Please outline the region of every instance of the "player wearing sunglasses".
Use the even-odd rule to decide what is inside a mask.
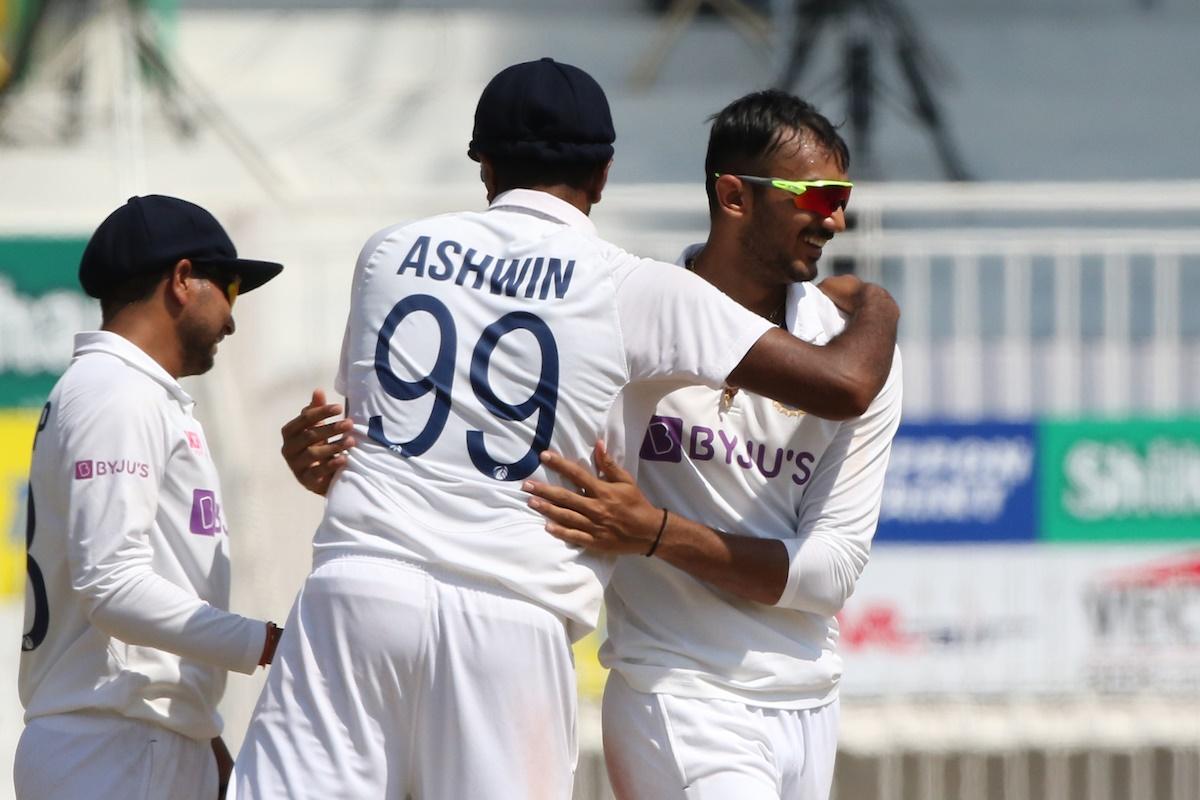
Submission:
[[[218,269],[205,269],[197,267],[192,270],[196,277],[208,280],[222,292],[232,310],[241,289],[242,279],[240,275],[234,274]]]
[[[78,273],[83,290],[100,301],[102,329],[77,334],[72,362],[50,394],[37,426],[28,495],[26,620],[18,684],[26,720],[14,761],[15,796],[20,800],[148,797],[205,800],[217,797],[232,768],[217,708],[229,670],[248,673],[271,661],[281,628],[230,612],[229,539],[216,467],[190,397],[178,379],[210,370],[219,341],[234,331],[232,308],[239,291],[252,291],[281,273],[281,264],[240,258],[229,236],[209,211],[179,198],[151,195],[131,198],[99,224],[84,252]]]
[[[900,410],[900,362],[897,354],[885,387],[862,416],[841,422],[823,420],[747,392],[691,387],[674,391],[660,401],[640,447],[637,482],[599,446],[594,459],[604,479],[554,454],[547,463],[584,491],[530,482],[531,504],[549,518],[548,532],[561,539],[598,552],[622,554],[606,594],[608,638],[600,653],[612,671],[604,694],[603,731],[609,773],[618,799],[826,800],[831,790],[838,724],[838,613],[866,564],[878,514],[886,465]],[[806,102],[771,90],[742,97],[714,117],[706,165],[711,227],[707,242],[687,249],[679,261],[750,309],[814,344],[825,344],[842,330],[843,318],[828,296],[812,286],[825,245],[845,228],[849,153],[833,126]]]
[[[793,195],[792,201],[796,208],[816,214],[823,218],[832,216],[839,209],[845,211],[853,184],[847,181],[828,180],[806,181],[793,181],[776,178],[767,178],[745,175],[736,175],[743,182],[780,189]]]

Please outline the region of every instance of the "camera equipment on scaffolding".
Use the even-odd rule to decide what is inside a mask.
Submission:
[[[646,89],[655,82],[669,54],[687,28],[705,5],[721,15],[750,45],[756,52],[765,53],[770,49],[771,29],[770,20],[758,9],[760,4],[743,0],[672,0],[655,4],[664,15],[655,37],[635,64],[630,76],[630,84],[637,89]]]
[[[879,80],[878,42],[891,42],[895,60],[910,95],[909,114],[922,126],[932,142],[947,179],[956,181],[969,180],[970,176],[949,131],[930,80],[931,76],[944,78],[948,71],[924,43],[913,17],[899,0],[797,0],[795,14],[795,29],[786,64],[777,83],[778,88],[792,92],[803,75],[824,32],[832,28],[841,28],[844,79],[837,83],[845,96],[846,117],[851,147],[858,164],[857,173],[871,178],[880,175],[872,141],[876,99],[889,99]]]
[[[86,96],[89,83],[98,85],[103,107],[111,109],[111,125],[119,141],[126,145],[127,169],[132,175],[131,190],[140,190],[144,177],[142,86],[150,86],[158,97],[158,110],[178,139],[193,139],[204,129],[215,133],[269,193],[277,197],[286,183],[269,159],[209,91],[166,53],[157,16],[149,10],[147,0],[47,0],[31,5],[32,17],[21,29],[7,79],[0,84],[0,137],[21,140],[6,130],[19,118],[13,113],[17,98],[35,83],[56,85],[65,99],[65,109],[56,137],[66,143],[80,139],[85,125],[96,117],[87,113]],[[49,138],[37,128],[38,114],[21,114],[19,120],[27,128],[34,125],[33,139]]]

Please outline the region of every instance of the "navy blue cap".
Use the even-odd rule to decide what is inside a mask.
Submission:
[[[161,195],[134,196],[108,216],[94,232],[84,251],[79,268],[80,284],[88,295],[99,298],[108,290],[138,276],[169,269],[182,259],[188,259],[199,268],[219,269],[241,277],[239,293],[251,291],[278,275],[284,267],[278,263],[238,258],[236,249],[227,233],[211,213],[197,205],[181,199]]]
[[[480,156],[526,159],[549,162],[605,162],[612,158],[615,132],[607,99],[601,86],[582,69],[547,58],[509,66],[496,75],[484,89],[476,109],[473,135],[467,155],[478,162]]]

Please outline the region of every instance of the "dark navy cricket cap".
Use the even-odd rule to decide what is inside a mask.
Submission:
[[[278,263],[238,258],[236,249],[227,233],[211,213],[197,205],[181,199],[161,195],[134,196],[108,216],[94,232],[84,251],[79,268],[79,281],[87,295],[96,297],[134,277],[171,268],[181,259],[188,259],[199,268],[220,269],[241,277],[239,293],[251,291],[278,275],[284,267]]]
[[[468,155],[478,162],[480,155],[552,162],[606,162],[612,158],[615,132],[607,99],[602,88],[590,75],[578,67],[543,58],[507,67],[496,75],[485,88],[478,103]]]

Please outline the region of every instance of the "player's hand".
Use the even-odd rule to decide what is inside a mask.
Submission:
[[[341,415],[343,410],[340,405],[326,403],[324,392],[318,389],[313,392],[310,403],[281,429],[282,440],[281,453],[298,482],[305,488],[319,495],[325,494],[333,478],[346,464],[345,451],[356,444],[352,434],[353,420],[348,417],[329,422],[329,418]]]
[[[817,287],[828,296],[841,311],[847,314],[852,314],[862,305],[864,288],[868,285],[854,275],[846,274],[824,278]]]
[[[541,462],[578,487],[579,492],[529,479],[521,487],[531,495],[528,505],[548,519],[546,530],[557,538],[586,549],[609,554],[644,554],[654,541],[662,520],[662,511],[649,503],[628,472],[609,456],[603,444],[598,442],[594,451],[594,462],[600,476],[552,451],[541,453]]]

